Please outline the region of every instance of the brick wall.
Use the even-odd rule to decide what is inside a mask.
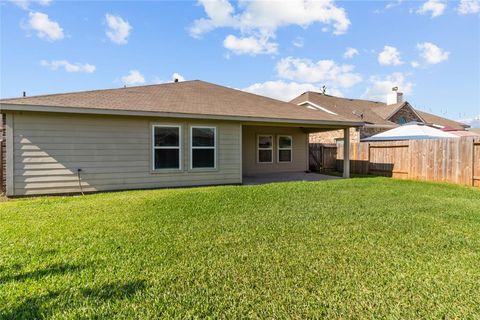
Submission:
[[[333,131],[323,132],[311,134],[309,137],[310,143],[320,143],[327,144],[336,143],[337,139],[343,139],[343,130],[335,130]],[[350,128],[350,139],[351,143],[355,143],[360,142],[360,140],[388,130],[392,128],[381,128],[363,127],[359,129]]]
[[[327,144],[336,143],[336,139],[343,139],[343,130],[334,130],[332,131],[322,132],[310,134],[309,139],[311,144],[312,143],[322,143]],[[358,130],[354,128],[350,128],[350,138],[351,142],[359,142],[359,132]]]
[[[362,129],[361,127],[361,139],[364,139],[369,137],[386,131],[392,129],[390,128],[367,127],[363,127]]]

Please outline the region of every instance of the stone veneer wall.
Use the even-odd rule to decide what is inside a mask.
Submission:
[[[404,117],[407,122],[415,121],[422,122],[423,122],[415,113],[410,107],[404,106],[399,110],[391,117],[387,120],[389,120],[395,123],[400,124],[400,117]]]

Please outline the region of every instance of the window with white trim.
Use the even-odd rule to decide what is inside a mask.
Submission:
[[[278,135],[277,148],[277,158],[278,162],[291,162],[292,160],[292,137],[287,135]]]
[[[153,140],[152,138],[153,145],[153,169],[158,170],[181,169],[181,126],[165,125],[153,125]]]
[[[273,136],[271,135],[258,135],[257,138],[257,159],[258,163],[272,163],[273,161]]]
[[[216,168],[216,127],[198,126],[192,126],[190,131],[191,131],[190,137],[191,145],[191,157],[190,155],[191,163],[191,169],[206,168]]]

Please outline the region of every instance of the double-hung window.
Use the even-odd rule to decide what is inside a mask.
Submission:
[[[172,125],[153,125],[153,170],[181,170],[181,127]]]
[[[198,126],[191,126],[191,135],[190,139],[191,143],[191,169],[195,169],[208,168],[212,169],[216,168],[216,127]]]
[[[292,160],[292,138],[291,136],[283,135],[278,135],[278,140],[277,144],[278,152],[277,156],[278,162],[291,162]]]
[[[258,163],[272,163],[273,161],[273,136],[271,135],[258,135],[257,138],[257,159]]]

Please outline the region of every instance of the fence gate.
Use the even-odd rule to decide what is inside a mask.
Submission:
[[[331,144],[309,143],[309,168],[311,171],[320,172],[331,171],[336,170],[337,147],[335,144]]]
[[[480,141],[476,141],[474,144],[473,157],[473,175],[472,182],[473,186],[480,187]]]

